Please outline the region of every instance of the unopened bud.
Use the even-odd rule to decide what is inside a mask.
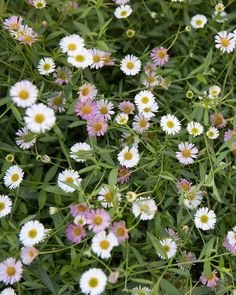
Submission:
[[[14,155],[10,154],[8,154],[8,156],[7,154],[5,158],[7,162],[13,162],[14,160]]]
[[[108,278],[109,283],[114,284],[118,281],[119,276],[119,272],[117,271],[113,271],[115,272],[111,272]]]
[[[136,197],[137,199],[137,194],[135,192],[131,192],[131,191],[127,193],[126,197],[128,202],[132,202],[135,201]]]

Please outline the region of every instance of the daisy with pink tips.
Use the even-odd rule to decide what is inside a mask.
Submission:
[[[96,209],[90,211],[87,216],[87,223],[89,227],[89,229],[93,231],[94,233],[98,233],[104,230],[110,226],[111,220],[109,213],[106,210],[102,209]]]
[[[70,205],[70,213],[73,217],[77,217],[78,215],[81,216],[86,217],[89,211],[89,209],[87,205],[88,204],[83,203],[79,203],[79,204]]]
[[[19,261],[16,261],[16,259],[12,257],[11,257],[1,262],[0,265],[0,282],[2,282],[7,285],[10,284],[14,284],[15,282],[19,282],[21,279],[23,270],[22,265],[23,264]]]
[[[117,237],[119,245],[120,244],[121,244],[126,241],[129,237],[128,230],[126,227],[126,225],[125,221],[121,221],[117,222],[114,222],[112,225],[111,229],[110,229],[113,234]]]
[[[201,283],[204,285],[205,285],[210,288],[213,289],[216,287],[217,283],[217,281],[220,279],[217,277],[217,273],[216,270],[214,270],[207,276],[203,273],[201,274],[200,279]]]
[[[79,88],[79,92],[78,92],[80,100],[83,101],[87,101],[85,100],[90,99],[92,100],[96,97],[97,93],[97,90],[94,84],[90,83],[86,83],[84,84]]]
[[[23,18],[20,16],[12,16],[4,20],[3,24],[5,29],[9,30],[16,31],[18,30],[20,25],[22,25]]]
[[[89,136],[102,136],[106,133],[108,126],[108,125],[105,119],[101,116],[96,116],[92,118],[90,118],[87,122],[87,129]]]
[[[152,49],[151,53],[151,57],[153,61],[156,66],[160,66],[161,67],[167,63],[169,59],[169,56],[167,52],[169,50],[163,47],[154,47],[156,48]]]
[[[79,243],[85,238],[87,234],[82,224],[78,223],[79,224],[69,224],[66,230],[66,234],[67,238],[70,242],[75,244]]]
[[[87,120],[88,120],[94,117],[97,112],[97,103],[90,99],[86,99],[84,100],[79,100],[77,104],[75,109],[76,115],[81,117],[82,119]]]

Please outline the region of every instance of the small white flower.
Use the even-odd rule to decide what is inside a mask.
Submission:
[[[210,127],[206,134],[208,138],[213,140],[218,138],[219,137],[219,133],[218,129],[214,127]]]
[[[210,99],[217,98],[219,95],[221,91],[221,88],[219,86],[215,85],[214,85],[210,87],[209,90],[209,96],[208,96]]]
[[[227,234],[227,238],[230,245],[234,247],[236,246],[236,226],[231,230],[233,231],[229,231]]]
[[[230,53],[234,51],[236,40],[235,42],[235,37],[233,33],[229,33],[226,31],[220,31],[215,37],[215,43],[216,43],[215,47],[219,49],[224,53]]]
[[[131,15],[132,11],[133,11],[130,5],[122,5],[118,7],[117,7],[114,12],[115,17],[119,19],[126,18]]]
[[[215,6],[215,10],[218,12],[220,12],[224,11],[225,7],[223,3],[221,1],[219,4],[218,2]]]
[[[148,87],[154,87],[158,85],[159,85],[160,82],[155,72],[150,72],[152,73],[148,73],[148,75],[144,78],[143,82],[143,86],[144,85]]]
[[[139,133],[143,133],[144,131],[148,130],[148,129],[150,125],[149,120],[146,118],[141,114],[142,115],[136,115],[134,116],[134,120],[132,124],[133,130],[134,130]]]
[[[87,223],[87,219],[83,216],[82,215],[78,215],[74,218],[74,222],[73,220],[74,224],[86,225],[85,224]]]
[[[8,169],[5,173],[4,178],[4,182],[5,186],[11,188],[9,189],[14,189],[19,187],[23,179],[24,173],[22,169],[17,165],[15,165],[8,168]]]
[[[207,23],[207,19],[204,15],[198,14],[194,16],[193,16],[190,22],[191,26],[196,29],[200,28],[204,28],[205,24]]]
[[[86,48],[81,48],[76,51],[76,53],[70,53],[71,56],[68,57],[68,62],[77,68],[81,68],[84,69],[91,65],[93,62],[93,58],[91,53],[90,50],[84,49]]]
[[[161,240],[160,243],[163,248],[164,253],[165,252],[168,259],[172,258],[176,253],[177,249],[177,245],[175,241],[170,238],[166,238],[166,239]],[[158,252],[157,251],[157,255],[164,259],[166,259],[167,258],[163,256]]]
[[[179,143],[178,147],[180,151],[181,152],[176,152],[176,157],[179,161],[181,163],[185,165],[191,164],[194,163],[194,159],[196,158],[198,153],[198,149],[194,146],[195,145],[187,142],[185,142],[180,144]]]
[[[147,287],[138,286],[131,290],[132,294],[133,295],[151,295],[151,289]]]
[[[48,232],[49,231],[45,229],[43,224],[36,220],[32,221],[29,221],[25,223],[21,229],[19,234],[19,238],[22,243],[25,247],[30,247],[43,241],[45,238]]]
[[[130,75],[133,76],[139,73],[141,69],[141,62],[136,56],[130,55],[126,55],[121,61],[121,68],[120,66],[122,73],[123,71],[126,75]]]
[[[62,38],[60,41],[59,45],[63,53],[73,54],[78,51],[82,48],[84,47],[84,39],[78,35],[77,34],[73,34]]]
[[[38,70],[41,75],[46,75],[46,76],[55,71],[55,64],[53,59],[51,58],[46,57],[44,58],[43,58],[39,61]]]
[[[106,234],[106,232],[105,231],[101,231],[94,236],[92,240],[92,245],[91,247],[93,252],[99,257],[103,259],[106,259],[111,257],[111,250],[116,246],[118,246],[118,241],[116,236],[112,233]]]
[[[181,124],[177,117],[174,116],[170,114],[165,115],[167,116],[162,116],[160,121],[160,125],[161,125],[163,131],[167,133],[167,134],[174,135],[180,132],[181,128]]]
[[[121,194],[116,190],[112,191],[112,190],[105,186],[104,185],[100,191],[99,190],[98,201],[102,202],[101,203],[101,206],[105,208],[109,208],[113,207],[113,203],[115,200],[117,204],[119,203],[121,196]]]
[[[155,98],[151,91],[145,90],[143,91],[141,91],[136,95],[134,99],[135,103],[138,107],[139,108],[144,107],[148,107],[154,104],[155,102]]]
[[[202,200],[202,196],[201,192],[195,192],[194,190],[190,190],[192,191],[186,193],[185,196],[184,200],[184,204],[187,208],[192,209],[193,209],[197,208],[200,204]]]
[[[104,65],[104,53],[106,53],[102,51],[97,49],[91,49],[90,51],[92,55],[93,62],[90,67],[90,68],[94,69],[92,68],[98,69],[103,67]]]
[[[129,168],[136,166],[138,163],[140,158],[139,153],[137,147],[134,147],[134,146],[130,148],[126,146],[127,147],[124,147],[118,155],[118,160],[120,164],[121,165],[126,167]]]
[[[34,145],[36,141],[35,135],[31,134],[30,134],[29,130],[25,127],[23,127],[23,128],[17,131],[16,134],[18,137],[16,139],[16,143],[22,150],[28,149]]]
[[[12,206],[12,202],[10,198],[8,196],[4,195],[0,195],[0,218],[4,217],[10,213],[11,211]]]
[[[147,106],[145,106],[141,104],[137,106],[140,114],[144,116],[145,118],[149,119],[155,116],[155,113],[158,111],[159,107],[157,103],[155,101],[154,103]]]
[[[139,217],[141,221],[142,220],[149,220],[153,219],[155,214],[157,210],[157,207],[154,200],[146,198],[140,198],[135,200],[132,207],[132,211],[135,217]]]
[[[71,169],[67,169],[60,173],[59,173],[57,182],[59,187],[65,192],[70,193],[74,192],[77,186],[77,189],[82,180],[79,175],[78,172]]]
[[[194,220],[196,227],[201,229],[204,230],[214,229],[216,221],[216,215],[213,210],[209,210],[207,207],[203,207],[203,208],[198,209],[194,217]]]
[[[22,107],[24,108],[28,107],[32,105],[36,102],[38,96],[38,92],[39,92],[36,86],[31,83],[31,82],[27,80],[23,80],[23,81],[18,82],[13,85],[10,90],[10,95],[13,101],[18,107]]]
[[[80,279],[80,282],[79,282],[82,293],[89,295],[100,295],[105,289],[107,282],[107,278],[105,274],[101,269],[96,268],[92,268],[87,271],[83,273]]]
[[[102,116],[105,120],[109,120],[111,119],[111,115],[115,114],[113,110],[114,106],[111,102],[106,99],[101,99],[96,101],[98,110],[98,114]]]
[[[13,290],[15,289],[13,289],[9,287],[10,288],[7,288],[3,290],[2,291],[0,294],[1,295],[16,295],[15,291]]]
[[[30,265],[34,259],[38,256],[39,252],[36,248],[32,247],[23,247],[21,250],[21,259],[23,263],[24,264],[26,265]]]
[[[124,113],[119,113],[121,114],[118,114],[115,120],[119,125],[125,125],[128,121],[129,117],[128,115]]]
[[[189,124],[188,122],[187,129],[187,130],[189,134],[194,136],[195,137],[201,135],[203,132],[203,127],[200,123],[196,122],[190,122]]]
[[[91,158],[92,154],[92,147],[88,144],[84,142],[80,142],[75,144],[70,148],[70,154],[71,158],[75,160],[77,162],[83,162]]]
[[[46,2],[45,0],[33,0],[33,6],[38,9],[40,9],[45,8],[47,3]]]

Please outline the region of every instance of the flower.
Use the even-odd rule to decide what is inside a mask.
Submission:
[[[14,34],[16,39],[19,41],[20,41],[20,43],[29,45],[31,46],[36,40],[37,42],[38,34],[35,32],[34,32],[32,28],[27,25],[20,25],[18,31]]]
[[[89,211],[89,210],[88,206],[84,203],[80,203],[78,204],[70,205],[70,212],[73,217],[75,217],[79,215],[80,216],[86,217]]]
[[[8,196],[4,195],[0,195],[0,218],[4,217],[10,213],[12,208],[12,202],[10,198]]]
[[[230,245],[234,247],[236,246],[236,226],[231,230],[233,231],[229,231],[227,234],[227,239]]]
[[[129,237],[128,232],[128,228],[127,230],[125,221],[120,221],[118,222],[114,222],[111,227],[110,230],[117,238],[118,239],[118,243],[121,244],[126,241]]]
[[[117,123],[117,124],[121,125],[125,125],[128,121],[129,117],[128,115],[124,113],[121,113],[117,115],[115,119],[115,120]]]
[[[93,85],[95,84],[90,83],[86,83],[84,84],[79,88],[79,92],[78,92],[80,100],[83,101],[89,99],[93,100],[96,96],[97,94],[97,90],[95,86]]]
[[[113,0],[116,4],[121,5],[123,5],[129,3],[130,0]]]
[[[12,31],[16,31],[18,30],[20,25],[22,25],[23,18],[20,16],[11,16],[11,17],[4,19],[3,26],[6,29]]]
[[[196,158],[198,153],[198,149],[192,143],[184,142],[179,144],[178,147],[180,151],[178,152],[176,152],[176,157],[179,161],[181,163],[185,165],[191,164],[194,163],[194,159]]]
[[[180,180],[177,184],[176,186],[179,192],[185,193],[190,191],[191,189],[191,185],[192,183],[185,179],[180,179]]]
[[[217,12],[221,12],[224,11],[225,7],[223,3],[221,2],[220,2],[215,5],[215,9]]]
[[[204,230],[214,229],[216,221],[216,215],[213,210],[209,210],[207,207],[203,207],[203,208],[198,209],[194,217],[194,220],[196,227],[201,229]]]
[[[79,243],[85,238],[87,234],[83,226],[84,225],[78,224],[69,224],[66,230],[66,235],[68,240],[73,243],[75,244]]]
[[[154,103],[147,106],[145,106],[141,104],[137,106],[140,114],[144,116],[147,119],[151,119],[149,118],[154,117],[156,112],[158,111],[159,107],[157,103],[156,102],[152,102]]]
[[[165,232],[169,235],[170,239],[171,237],[173,241],[174,239],[175,241],[180,240],[180,236],[179,238],[177,231],[176,233],[175,230],[171,228],[165,228]]]
[[[105,66],[110,65],[114,65],[115,64],[115,60],[112,58],[111,57],[111,53],[109,52],[105,52],[103,56],[104,60],[104,65],[107,65]]]
[[[114,191],[105,186],[103,186],[101,190],[99,192],[98,199],[101,203],[102,207],[106,208],[110,208],[114,206],[113,204],[115,204],[116,208],[119,203],[121,196],[121,195],[115,188]]]
[[[82,180],[79,175],[78,172],[72,169],[65,169],[64,171],[59,173],[57,181],[58,186],[65,192],[67,193],[71,193],[75,191],[79,186]]]
[[[94,233],[98,233],[104,230],[108,227],[109,227],[111,220],[109,213],[103,209],[94,209],[96,210],[91,210],[87,215],[87,223],[89,227],[89,229],[93,231]]]
[[[96,268],[92,268],[87,271],[83,273],[80,279],[80,282],[79,282],[82,293],[89,295],[100,295],[105,289],[107,282],[107,278],[105,274],[101,269]]]
[[[193,209],[197,208],[200,204],[202,200],[202,193],[198,191],[196,193],[193,189],[188,192],[186,192],[184,199],[184,204],[187,208],[192,209]]]
[[[80,48],[74,53],[68,53],[73,55],[68,57],[68,63],[69,63],[76,67],[76,68],[80,68],[84,69],[91,65],[93,62],[93,58],[92,53],[88,50],[84,48]]]
[[[119,103],[118,107],[121,112],[128,115],[131,114],[133,114],[133,112],[135,108],[134,104],[128,101],[124,101],[120,103]]]
[[[3,178],[5,186],[11,188],[9,189],[14,189],[19,187],[23,179],[24,173],[22,169],[17,165],[14,165],[9,168],[8,169],[5,173],[4,178]]]
[[[84,216],[78,215],[74,218],[74,224],[79,225],[77,224],[83,225],[87,224],[87,220]]]
[[[83,38],[76,34],[73,34],[62,38],[60,41],[59,45],[63,53],[72,54],[76,52],[77,52],[84,47],[84,40]]]
[[[101,116],[95,116],[94,118],[90,118],[87,122],[87,129],[89,136],[102,136],[106,133],[108,126],[106,120]]]
[[[48,58],[47,57],[43,58],[39,61],[38,70],[41,75],[45,75],[48,76],[49,74],[54,72],[55,70],[55,64],[53,59],[52,58]]]
[[[92,240],[92,244],[91,246],[92,250],[97,256],[103,258],[101,259],[106,259],[111,257],[111,250],[116,246],[118,246],[118,241],[116,236],[111,232],[108,234],[107,235],[105,231],[101,231],[94,236]]]
[[[49,231],[44,228],[44,225],[37,220],[33,220],[35,221],[29,221],[24,224],[21,229],[19,234],[19,238],[23,245],[27,247],[30,247],[43,241],[45,238],[48,232]]]
[[[88,144],[84,142],[80,142],[75,144],[70,148],[70,157],[73,159],[77,162],[83,162],[89,159],[92,155],[92,147]]]
[[[162,47],[154,47],[156,48],[152,49],[151,53],[151,57],[153,61],[156,66],[160,66],[161,67],[167,63],[169,59],[169,56],[167,52],[168,50],[166,48]]]
[[[217,127],[216,128],[220,129],[226,126],[227,125],[227,121],[224,118],[222,113],[214,113],[216,114],[211,114],[210,116],[210,120],[213,125]]]
[[[200,277],[200,282],[201,280],[202,284],[207,286],[208,287],[213,289],[217,285],[217,281],[220,279],[217,277],[217,273],[216,270],[213,270],[207,277],[203,272]]]
[[[130,178],[131,174],[131,172],[129,168],[122,166],[120,166],[118,172],[118,176],[117,181],[121,183],[122,184],[128,182]]]
[[[138,163],[140,158],[139,153],[137,147],[134,146],[130,148],[127,146],[123,148],[118,155],[118,160],[120,164],[121,165],[126,167],[129,168],[136,166]]]
[[[167,134],[174,135],[180,132],[181,128],[181,124],[178,119],[178,118],[170,114],[165,115],[167,116],[162,116],[160,121],[160,125],[161,125],[163,131],[167,133]]]
[[[36,248],[32,247],[23,247],[21,250],[20,257],[21,255],[21,259],[23,263],[23,264],[28,265],[30,265],[34,259],[38,256],[39,252]]]
[[[29,130],[25,127],[22,127],[24,128],[18,130],[16,133],[17,137],[16,139],[16,143],[19,147],[23,149],[23,150],[28,149],[34,145],[36,141],[35,135],[31,134],[30,134]]]
[[[22,268],[22,264],[20,261],[16,261],[15,258],[10,257],[0,263],[0,281],[7,285],[9,284],[11,285],[15,283],[15,282],[19,282],[21,279],[23,270]]]
[[[121,61],[120,67],[121,71],[125,73],[126,75],[130,75],[133,76],[139,73],[141,69],[141,62],[136,56],[132,55],[126,55]]]
[[[226,31],[220,31],[215,37],[215,43],[216,43],[215,47],[219,49],[224,53],[230,53],[234,50],[235,46],[235,40],[234,35],[233,33],[229,33]]]
[[[68,84],[71,80],[72,74],[71,70],[67,66],[63,66],[62,69],[59,65],[56,69],[56,70],[53,74],[54,79],[55,77],[55,83],[59,85]]]
[[[196,261],[196,256],[195,254],[191,252],[184,251],[181,253],[181,257],[179,261],[178,266],[183,270],[185,270],[191,268],[191,266],[195,264],[194,261]]]
[[[56,119],[54,111],[52,109],[41,103],[39,104],[35,104],[32,106],[26,109],[25,117],[24,118],[26,125],[26,126],[31,132],[36,133],[43,133],[49,130],[55,125]]]
[[[137,194],[135,192],[129,191],[128,193],[127,191],[126,197],[127,201],[131,203],[133,203],[137,198]]]
[[[54,94],[53,92],[51,97],[47,99],[47,103],[49,107],[50,107],[56,112],[57,112],[61,113],[65,111],[66,102],[65,98],[62,97],[62,92],[55,92]]]
[[[148,87],[154,87],[158,85],[159,85],[159,80],[156,74],[157,73],[152,72],[148,74],[144,79],[142,83],[144,83],[142,84]]]
[[[133,11],[131,7],[129,6],[131,5],[122,5],[118,7],[117,7],[114,12],[115,17],[119,19],[126,18],[131,15],[132,11]]]
[[[145,90],[144,91],[140,91],[135,97],[134,100],[136,105],[140,107],[141,106],[147,107],[152,105],[155,101],[155,98],[151,91]]]
[[[221,88],[219,86],[215,85],[214,85],[210,87],[208,91],[209,91],[209,93],[208,97],[211,99],[217,98],[219,95],[221,91]]]
[[[227,238],[227,235],[224,239],[223,244],[224,247],[233,254],[236,254],[236,246],[232,246],[229,242]]]
[[[218,129],[214,127],[210,127],[206,134],[209,139],[213,139],[213,140],[218,138],[219,137],[219,133]]]
[[[140,286],[136,287],[131,290],[132,294],[133,295],[151,295],[151,289],[145,286],[144,287]]]
[[[98,110],[97,105],[97,103],[92,100],[88,98],[87,99],[79,100],[77,104],[76,105],[75,111],[77,116],[79,116],[83,119],[86,120],[93,119]]]
[[[27,80],[23,80],[14,84],[10,89],[10,93],[9,93],[13,101],[18,107],[22,107],[25,108],[31,106],[36,102],[38,95],[38,91],[37,87]]]
[[[98,115],[102,116],[105,120],[109,120],[111,119],[111,115],[115,114],[114,113],[113,109],[114,107],[114,105],[109,101],[105,99],[101,99],[96,101],[98,110],[97,112],[97,116]]]
[[[0,295],[16,295],[15,291],[13,291],[15,290],[11,288],[7,288],[5,289],[2,291],[1,291]]]
[[[190,23],[192,27],[196,29],[203,28],[204,28],[205,24],[207,23],[207,19],[204,15],[198,14],[194,16],[191,19]]]
[[[234,140],[229,146],[230,150],[232,151],[235,156],[236,154],[236,130],[229,130],[225,132],[224,135],[224,140],[225,142],[231,139],[232,137],[235,138],[235,142]]]
[[[162,249],[165,253],[167,257],[167,259],[169,259],[173,257],[176,253],[177,249],[177,245],[175,241],[174,242],[171,238],[168,238],[161,240],[160,243],[162,247]],[[162,256],[162,254],[157,251],[157,255],[164,259],[166,259],[166,257]]]
[[[202,134],[203,132],[203,127],[200,123],[196,122],[190,122],[189,124],[188,122],[187,129],[187,130],[189,134],[194,136],[195,137]]]
[[[156,72],[157,68],[155,64],[150,62],[147,62],[144,67],[144,71],[146,75],[150,75],[151,73]]]
[[[134,116],[134,120],[132,124],[133,130],[134,130],[138,133],[142,133],[147,130],[150,126],[149,120],[147,118],[146,119],[144,115],[140,114]]]
[[[139,217],[141,221],[142,220],[149,220],[153,219],[155,214],[157,210],[157,207],[154,200],[148,198],[144,198],[142,197],[140,198],[135,200],[132,206],[132,211],[135,217]]]
[[[46,1],[44,0],[33,0],[33,6],[38,9],[41,9],[46,7]]]
[[[92,55],[93,62],[90,67],[90,68],[94,69],[92,68],[98,69],[103,67],[104,65],[104,52],[100,50],[96,49],[91,49],[90,51]]]

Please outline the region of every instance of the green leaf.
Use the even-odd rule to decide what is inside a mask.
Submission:
[[[42,282],[52,293],[52,294],[56,294],[56,291],[54,286],[50,278],[47,273],[41,266],[37,265],[35,268],[37,276]]]
[[[117,182],[118,168],[113,168],[109,174],[108,180],[108,184],[111,186],[115,186]]]
[[[206,243],[201,252],[199,258],[199,260],[203,258],[207,258],[210,257],[212,249],[213,249],[213,247],[215,239],[214,236],[211,240]]]
[[[168,293],[166,294],[182,295],[180,291],[171,283],[167,280],[163,278],[162,278],[160,282],[160,287],[164,290],[162,291],[166,291]]]
[[[46,202],[47,196],[45,191],[43,190],[41,190],[39,194],[38,202],[40,210],[41,209],[44,207],[44,206]]]

